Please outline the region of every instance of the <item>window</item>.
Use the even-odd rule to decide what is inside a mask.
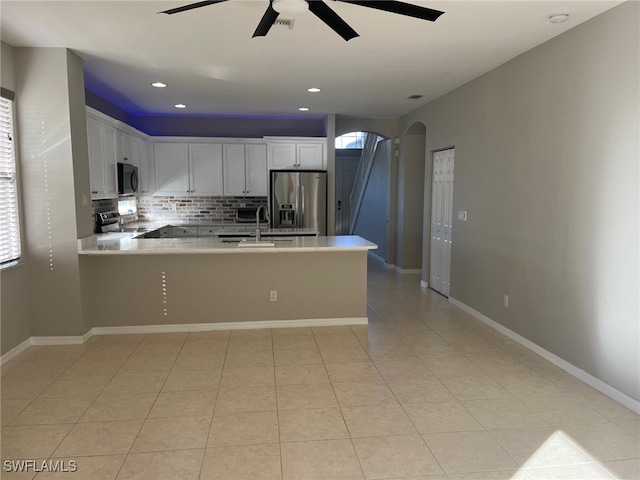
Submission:
[[[335,143],[335,149],[363,149],[366,137],[366,132],[350,132],[336,138]]]
[[[0,268],[14,264],[21,257],[20,227],[19,222],[16,165],[13,137],[13,94],[3,89],[0,98]]]

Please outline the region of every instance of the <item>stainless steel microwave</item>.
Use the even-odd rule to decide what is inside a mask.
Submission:
[[[117,175],[118,195],[135,195],[138,191],[138,167],[129,164],[121,163],[117,163]]]

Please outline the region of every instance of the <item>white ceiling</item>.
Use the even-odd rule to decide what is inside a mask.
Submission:
[[[310,12],[296,17],[293,30],[273,27],[266,37],[250,38],[268,5],[267,0],[233,0],[174,15],[156,14],[163,10],[188,4],[195,0],[155,1],[21,1],[0,0],[1,39],[16,47],[68,47],[84,58],[86,80],[92,89],[131,114],[313,116],[331,113],[376,118],[396,118],[622,2],[612,1],[410,1],[415,4],[447,12],[434,23],[331,0],[325,2],[361,35],[347,43]],[[547,15],[560,12],[572,15],[566,24],[550,24]],[[165,89],[152,88],[149,83],[159,80],[169,84]],[[322,88],[322,93],[310,94],[305,90],[313,85]],[[188,108],[178,112],[172,105],[183,102]],[[296,111],[301,105],[311,108],[306,114]],[[407,100],[413,94],[425,95],[420,100]]]

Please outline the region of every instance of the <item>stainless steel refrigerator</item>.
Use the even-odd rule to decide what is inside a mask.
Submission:
[[[325,171],[273,170],[270,173],[270,215],[272,228],[304,228],[315,229],[319,235],[326,235],[327,227],[327,176]]]

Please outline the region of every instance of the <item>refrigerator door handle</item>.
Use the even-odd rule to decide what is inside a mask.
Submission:
[[[305,217],[306,211],[304,185],[301,185],[300,190],[301,188],[301,194],[300,203],[301,207],[300,212],[301,212],[300,219],[300,223],[299,227],[303,228],[304,226],[305,228]]]

